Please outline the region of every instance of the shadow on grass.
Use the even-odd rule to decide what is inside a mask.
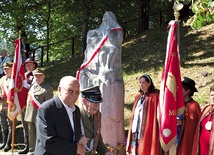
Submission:
[[[164,28],[159,28],[161,29],[151,30],[147,31],[142,34],[135,37],[135,38],[128,40],[123,48],[122,55],[123,67],[123,71],[128,75],[134,72],[136,73],[142,71],[146,72],[147,71],[153,69],[157,71],[164,65],[166,54],[166,48],[168,32],[168,29]],[[181,59],[184,64],[187,62],[197,59],[205,59],[213,56],[213,48],[214,40],[213,35],[206,34],[203,30],[192,33],[188,33],[194,31],[189,28],[180,26],[180,51]],[[195,64],[198,65],[214,65],[208,62],[204,64]],[[207,35],[203,40],[202,36]],[[200,54],[200,57],[196,56]]]

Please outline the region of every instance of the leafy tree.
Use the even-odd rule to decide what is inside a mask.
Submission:
[[[83,52],[86,47],[86,37],[88,30],[95,29],[101,24],[103,15],[106,11],[110,11],[114,12],[119,23],[123,28],[125,37],[134,36],[148,29],[157,27],[164,23],[168,23],[169,20],[174,19],[172,7],[173,5],[173,1],[159,0],[131,0],[127,1],[115,0],[111,0],[107,1],[103,0],[83,0],[79,1],[75,0],[19,0],[0,0],[0,19],[1,37],[13,42],[16,37],[17,39],[19,30],[26,32],[28,38],[28,42],[35,48],[43,48],[46,56],[45,59],[47,62],[65,57],[67,58],[72,55],[74,51]],[[197,15],[191,27],[201,26],[205,23],[213,21],[213,3],[209,0],[200,1],[196,0],[192,8]]]
[[[190,25],[192,29],[199,29],[205,25],[213,22],[214,20],[214,1],[210,0],[195,0],[193,4],[192,5],[192,10],[194,14],[194,16],[193,16],[187,21],[187,25]]]

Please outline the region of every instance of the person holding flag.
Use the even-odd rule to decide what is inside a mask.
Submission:
[[[177,155],[191,155],[192,148],[194,143],[194,136],[196,131],[197,125],[199,121],[201,109],[200,106],[192,97],[194,94],[194,92],[198,92],[196,88],[195,87],[195,81],[185,76],[182,82],[182,89],[184,101],[185,111],[184,109],[183,117],[182,121],[181,128],[180,136],[177,148]]]
[[[1,146],[0,145],[0,149],[4,149],[4,152],[8,152],[11,148],[12,132],[12,124],[11,120],[10,120],[7,115],[8,107],[6,100],[7,102],[7,97],[9,89],[9,83],[11,78],[13,63],[11,62],[6,62],[5,64],[4,62],[3,68],[6,75],[3,76],[0,80],[0,87],[1,85],[0,94],[0,124],[2,132],[2,136],[3,142]]]

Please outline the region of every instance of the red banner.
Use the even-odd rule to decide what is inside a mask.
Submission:
[[[24,67],[22,63],[21,50],[21,44],[20,39],[16,39],[15,41],[16,47],[14,60],[14,64],[13,64],[11,80],[9,86],[9,90],[7,98],[8,108],[8,117],[12,120],[14,120],[21,112],[25,106],[26,105],[27,95],[29,87],[25,78],[24,69]]]
[[[168,33],[168,38],[166,56],[165,65],[162,74],[161,86],[160,91],[160,98],[159,102],[158,115],[160,131],[160,142],[163,149],[163,150],[167,152],[171,148],[173,144],[175,144],[177,132],[177,122],[176,117],[182,113],[183,113],[184,108],[184,104],[182,92],[182,86],[180,72],[179,53],[178,48],[177,37],[177,33],[176,33],[178,26],[176,22],[172,20],[169,24],[170,28],[169,35]]]

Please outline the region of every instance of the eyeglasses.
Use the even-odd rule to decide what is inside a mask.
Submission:
[[[60,86],[60,88],[62,88],[67,92],[70,94],[74,94],[75,92],[75,95],[79,95],[80,93],[80,91],[76,91],[72,89],[68,89],[68,90],[63,87]]]

